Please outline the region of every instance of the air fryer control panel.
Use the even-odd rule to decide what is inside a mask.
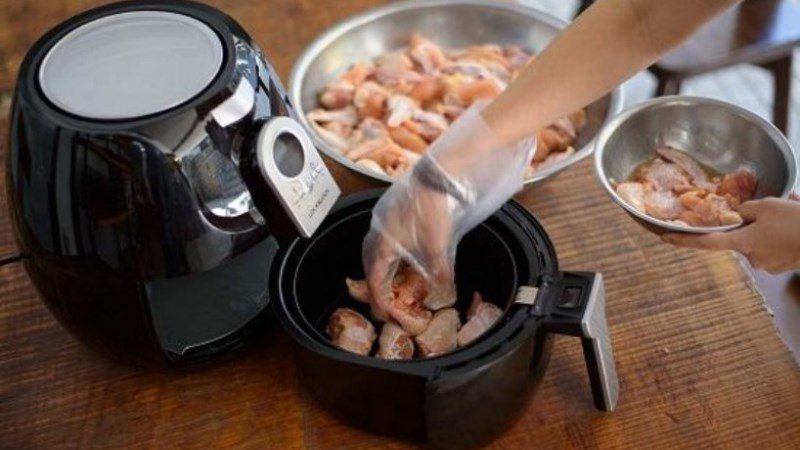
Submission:
[[[270,186],[301,235],[309,238],[319,226],[340,195],[340,190],[302,126],[295,120],[289,117],[280,116],[272,118],[264,124],[258,136],[257,155],[259,167]]]

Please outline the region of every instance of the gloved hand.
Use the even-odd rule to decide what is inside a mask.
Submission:
[[[534,138],[526,138],[512,145],[502,145],[482,117],[481,112],[489,101],[482,101],[475,104],[461,115],[444,134],[439,137],[411,170],[393,184],[380,199],[373,210],[370,230],[363,242],[363,262],[372,299],[372,314],[381,321],[392,317],[392,294],[391,283],[400,263],[406,261],[427,280],[428,290],[425,306],[434,311],[455,304],[454,264],[457,244],[466,233],[491,215],[522,187],[524,174],[532,158],[536,147]]]

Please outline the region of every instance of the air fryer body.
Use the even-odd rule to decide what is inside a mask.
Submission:
[[[69,20],[43,37],[30,51],[21,68],[12,115],[7,180],[10,207],[20,248],[29,256],[24,265],[45,302],[61,322],[82,341],[121,357],[147,363],[183,362],[206,357],[240,345],[248,330],[262,317],[268,302],[266,271],[278,246],[273,232],[286,222],[285,216],[258,213],[273,209],[274,198],[265,183],[253,182],[246,172],[258,172],[250,146],[260,123],[277,116],[294,116],[278,78],[249,37],[232,19],[206,6],[183,2],[127,2],[93,10]],[[161,11],[188,17],[205,24],[221,42],[220,70],[203,90],[177,106],[141,117],[106,120],[89,119],[60,109],[42,92],[40,68],[49,50],[73,29],[106,16],[136,11]]]
[[[520,417],[544,375],[552,352],[553,337],[542,330],[532,339],[526,339],[507,354],[482,367],[471,367],[468,371],[436,377],[424,374],[401,373],[339,361],[296,344],[299,371],[303,381],[323,407],[355,426],[370,431],[414,441],[424,441],[436,448],[479,448],[497,437]]]

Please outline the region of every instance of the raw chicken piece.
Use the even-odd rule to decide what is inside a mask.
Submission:
[[[340,80],[348,83],[354,87],[358,87],[362,83],[369,77],[374,74],[376,69],[374,64],[371,62],[358,62],[353,64],[349,70],[343,74]]]
[[[418,154],[406,150],[399,146],[390,139],[386,138],[381,145],[378,146],[371,151],[363,155],[363,159],[368,159],[373,161],[380,165],[390,177],[397,178],[401,176],[413,166],[419,158]]]
[[[656,153],[665,160],[675,164],[687,174],[694,185],[708,191],[714,191],[715,186],[709,182],[707,174],[703,168],[693,159],[686,153],[670,147],[661,147],[656,149]]]
[[[396,127],[413,117],[418,107],[417,103],[412,99],[404,95],[395,94],[388,98],[388,105],[389,115],[385,123],[390,127]]]
[[[356,108],[351,105],[349,105],[341,109],[330,110],[320,109],[315,109],[307,114],[308,119],[315,122],[324,123],[335,122],[350,126],[356,126],[359,121],[359,117],[356,111]]]
[[[431,41],[416,33],[411,36],[409,43],[409,56],[420,65],[423,73],[430,73],[444,64],[447,60],[447,58],[440,48]]]
[[[656,190],[645,190],[644,203],[646,213],[658,219],[669,220],[677,219],[684,210],[682,203],[672,191]]]
[[[568,127],[561,127],[554,124],[546,127],[538,131],[537,136],[537,151],[534,157],[534,161],[539,162],[543,161],[553,153],[565,151],[575,141],[575,131],[568,119],[559,119],[563,124],[567,123]]]
[[[393,79],[399,76],[408,75],[404,72],[413,72],[414,66],[413,60],[406,54],[404,48],[384,54],[377,60],[376,69],[376,78],[380,81],[389,81],[385,78]]]
[[[537,164],[535,167],[541,169],[552,165],[562,161],[568,158],[575,153],[575,149],[572,147],[568,147],[565,151],[552,153],[542,162]]]
[[[467,310],[466,317],[468,321],[473,318],[478,311],[478,308],[485,302],[482,295],[478,291],[474,291],[472,299],[470,305]]]
[[[627,203],[639,211],[645,212],[645,191],[644,187],[641,183],[633,182],[625,182],[617,185],[615,189],[618,195]]]
[[[355,90],[355,87],[349,83],[339,80],[338,81],[328,84],[320,95],[320,104],[326,108],[331,109],[339,109],[348,106],[352,101]]]
[[[420,334],[427,329],[432,317],[431,311],[427,310],[423,303],[428,294],[427,284],[423,277],[410,267],[406,266],[398,271],[392,284],[394,298],[391,303],[389,313],[408,333],[415,336]]]
[[[361,355],[368,355],[376,338],[376,334],[373,325],[365,318],[360,314],[353,310],[348,308],[338,308],[331,316],[328,323],[327,332],[331,338],[333,344],[342,349]]]
[[[507,83],[498,77],[484,65],[478,62],[466,60],[461,60],[448,63],[441,68],[443,76],[443,80],[447,80],[451,82],[458,81],[465,82],[480,79],[487,79],[492,81],[500,87],[504,88]]]
[[[485,68],[502,80],[507,81],[510,79],[511,69],[511,64],[504,54],[503,49],[496,45],[489,44],[468,47],[462,51],[453,52],[451,55],[456,59],[456,62],[470,62]]]
[[[725,198],[729,196],[734,201],[732,206],[738,206],[738,204],[748,201],[752,199],[756,189],[756,179],[752,172],[746,169],[741,169],[735,172],[727,174],[723,176],[715,193]]]
[[[399,50],[385,55],[378,60],[375,75],[378,82],[383,86],[403,94],[407,94],[413,89],[414,85],[422,80],[422,75],[414,70],[414,64],[410,57],[402,50]]]
[[[408,122],[398,127],[393,127],[389,129],[390,136],[397,144],[404,148],[419,154],[424,153],[429,143],[417,133],[409,129]]]
[[[328,84],[320,96],[320,103],[325,107],[329,109],[341,109],[351,104],[355,90],[368,77],[373,74],[375,69],[372,63],[362,63],[355,64],[336,81]]]
[[[354,138],[356,141],[383,138],[388,136],[388,131],[386,125],[379,120],[372,118],[365,118],[358,126],[354,134]]]
[[[468,106],[476,99],[483,98],[494,98],[507,87],[507,82],[479,63],[471,61],[456,61],[441,68],[444,75],[442,79],[446,93],[455,98],[463,105]]]
[[[652,189],[656,191],[671,191],[677,186],[682,186],[689,185],[690,181],[683,170],[675,164],[666,163],[662,160],[658,159],[647,165],[641,167],[635,177],[635,181],[641,182],[647,185]]]
[[[537,147],[533,159],[533,163],[540,163],[547,159],[551,152],[551,149],[554,149],[560,145],[560,139],[557,132],[546,127],[537,131],[536,142]]]
[[[412,119],[404,124],[411,131],[419,135],[429,142],[433,141],[447,129],[449,125],[447,119],[443,116],[437,113],[417,109],[414,113]]]
[[[487,65],[486,63],[468,59],[460,59],[446,64],[441,68],[441,72],[447,75],[460,75],[468,77],[472,79],[487,79],[492,81],[500,87],[504,89],[508,83],[508,74],[504,69]]]
[[[378,163],[372,160],[366,159],[361,159],[356,161],[356,164],[366,168],[375,172],[382,175],[388,175]]]
[[[329,122],[321,125],[322,127],[334,134],[344,139],[349,139],[352,135],[353,131],[353,127],[343,123],[339,122]]]
[[[439,311],[435,314],[426,330],[415,338],[420,355],[424,357],[433,357],[453,351],[457,348],[457,336],[460,325],[458,313],[454,308],[448,308]]]
[[[503,89],[490,79],[479,79],[474,81],[458,84],[453,90],[453,95],[464,104],[469,105],[480,99],[493,99],[501,93]]]
[[[355,280],[350,278],[346,278],[345,281],[348,291],[349,295],[355,300],[365,303],[369,303],[370,299],[370,294],[368,285],[366,280]]]
[[[310,124],[312,128],[320,137],[323,140],[335,149],[342,153],[346,152],[349,146],[348,140],[344,138],[338,133],[328,129],[316,121],[310,120]]]
[[[383,325],[379,339],[379,352],[375,355],[379,358],[394,360],[403,360],[412,359],[415,349],[412,337],[401,327],[394,322],[388,322]]]
[[[553,128],[561,135],[567,137],[572,141],[577,137],[577,131],[572,121],[568,117],[564,117],[557,120],[549,126]]]
[[[381,121],[371,118],[365,118],[353,133],[349,143],[350,148],[345,154],[349,159],[354,160],[362,159],[365,155],[380,147],[387,145],[389,140],[389,133],[386,127]]]
[[[450,122],[455,120],[464,112],[464,107],[457,104],[447,103],[443,100],[432,105],[429,109],[434,112],[444,117]]]
[[[502,315],[503,311],[495,305],[484,301],[481,295],[476,291],[473,295],[473,299],[467,315],[468,320],[457,334],[457,343],[459,347],[463,347],[476,339],[491,327]]]
[[[430,76],[425,76],[417,83],[413,87],[409,93],[409,97],[410,97],[424,106],[427,106],[433,102],[440,99],[444,93],[444,87],[440,80],[436,76],[428,75]]]
[[[707,194],[708,192],[707,190],[699,187],[692,184],[680,184],[673,186],[672,190],[675,194],[679,196],[690,192],[694,192],[703,195]]]
[[[720,224],[724,226],[731,225],[739,225],[743,223],[743,219],[739,213],[729,208],[729,206],[726,201],[725,207],[720,208]]]
[[[349,145],[347,139],[351,135],[353,127],[358,123],[358,118],[354,106],[348,106],[341,109],[333,110],[316,109],[308,113],[307,116],[313,129],[328,143],[335,148],[341,151],[346,151]]]
[[[345,154],[350,160],[359,160],[363,159],[368,155],[387,146],[391,146],[392,142],[388,137],[368,138],[357,139],[357,132],[352,141],[352,146]]]
[[[680,201],[687,211],[682,212],[679,216],[680,220],[692,226],[705,226],[736,225],[742,222],[741,216],[737,212],[733,211],[725,198],[715,194],[711,194],[703,195],[698,192],[689,192],[680,196]]]
[[[440,286],[438,291],[429,294],[425,299],[424,303],[425,307],[432,311],[436,311],[450,307],[457,302],[457,295],[454,288],[454,284],[450,287],[444,286]]]
[[[376,119],[380,119],[384,116],[386,109],[386,103],[390,93],[380,85],[371,81],[367,81],[360,85],[355,91],[353,99],[353,103],[357,111],[359,118],[363,119],[368,117]]]
[[[559,119],[552,124],[542,129],[537,132],[537,151],[534,157],[534,162],[539,163],[546,160],[552,153],[565,151],[573,145],[577,138],[578,131],[585,126],[586,122],[585,112],[581,111]]]
[[[408,266],[403,266],[396,274],[392,282],[392,297],[388,306],[388,314],[411,335],[417,335],[425,331],[432,317],[432,313],[424,307],[423,302],[428,295],[426,282],[422,276]],[[350,296],[357,301],[369,303],[371,299],[366,280],[355,280],[347,278],[346,282]]]

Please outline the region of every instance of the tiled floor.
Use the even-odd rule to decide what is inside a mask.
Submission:
[[[681,94],[710,97],[737,104],[771,120],[773,78],[763,69],[747,65],[740,65],[691,79],[684,83]],[[774,322],[779,334],[792,352],[796,361],[800,364],[800,302],[796,301],[799,282],[797,275],[787,274],[773,276],[761,271],[753,271],[744,260],[743,265],[753,273],[756,284],[765,296],[766,304],[773,313]],[[796,151],[800,152],[800,49],[794,53],[794,69],[792,91],[792,105],[788,136]],[[655,78],[645,71],[628,80],[624,85],[626,107],[651,98],[656,86]],[[566,20],[570,19],[574,14],[577,2],[553,0],[521,0],[521,3],[542,9]],[[795,190],[800,192],[799,185]]]

